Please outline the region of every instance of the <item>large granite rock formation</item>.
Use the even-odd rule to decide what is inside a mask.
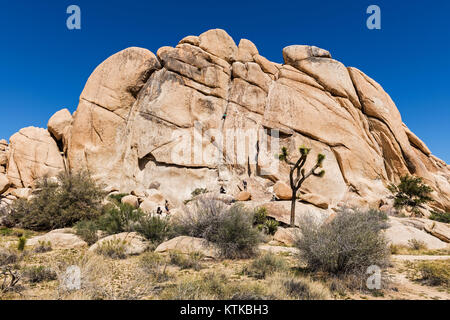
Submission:
[[[25,129],[11,138],[8,174],[11,185],[25,188],[45,172],[62,168],[64,162],[57,149],[64,151],[70,170],[86,168],[113,189],[128,192],[158,184],[160,191],[176,204],[188,199],[195,188],[207,188],[215,192],[223,184],[228,193],[238,194],[241,181],[246,179],[253,201],[268,201],[272,196],[272,187],[276,181],[288,182],[288,167],[283,164],[273,167],[275,150],[263,146],[270,145],[286,146],[292,155],[298,154],[297,146],[304,145],[312,148],[311,164],[318,153],[326,154],[324,168],[327,172],[324,178],[307,180],[301,190],[307,203],[329,210],[341,203],[378,207],[380,199],[386,196],[386,186],[405,174],[416,174],[434,189],[435,207],[450,210],[450,168],[446,163],[434,157],[424,143],[406,127],[393,101],[380,85],[356,68],[348,68],[332,58],[328,51],[315,47],[294,45],[283,49],[284,64],[273,63],[261,56],[252,41],[242,39],[238,46],[225,31],[217,29],[182,39],[176,47],[161,47],[156,55],[143,48],[128,48],[107,59],[91,74],[81,95],[79,105],[72,119],[63,112],[48,126],[59,146],[45,130]],[[227,133],[239,130],[235,139],[230,139]],[[249,141],[241,151],[238,144]],[[273,134],[270,129],[279,130],[279,135]],[[259,132],[254,139],[250,135]],[[224,135],[227,143],[222,144]]]

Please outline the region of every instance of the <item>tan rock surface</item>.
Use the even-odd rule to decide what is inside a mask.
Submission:
[[[73,230],[69,229],[57,229],[59,230],[54,230],[48,233],[41,236],[37,236],[30,239],[26,242],[26,246],[34,246],[39,245],[39,242],[43,242],[45,243],[50,242],[53,249],[70,249],[84,247],[88,244],[79,237],[73,233]]]
[[[66,138],[71,126],[73,119],[71,114],[68,109],[62,109],[54,114],[49,120],[47,126],[49,132],[58,140],[62,140],[60,139]]]
[[[16,189],[13,189],[10,194],[16,197],[17,198],[27,199],[31,196],[32,192],[32,189],[30,188],[20,188]]]
[[[33,127],[27,127],[12,136],[10,140],[10,155],[7,173],[9,179],[14,187],[29,187],[33,185],[36,179],[46,176],[54,176],[64,169],[64,162],[57,145],[47,130]]]
[[[425,243],[428,249],[445,249],[448,245],[447,243],[442,241],[436,237],[430,234],[425,231],[420,229],[415,226],[410,224],[410,221],[406,220],[401,220],[404,218],[398,218],[390,217],[389,222],[391,227],[384,231],[386,236],[391,244],[397,245],[408,246],[410,245],[409,241],[413,239]]]
[[[286,183],[279,181],[273,186],[273,190],[276,197],[281,200],[288,200],[292,199],[292,189]]]
[[[179,236],[163,243],[158,246],[155,251],[161,253],[165,252],[176,251],[181,253],[188,254],[194,252],[198,252],[202,253],[206,257],[212,258],[216,258],[219,256],[218,249],[216,248],[206,240],[199,238],[184,236]]]
[[[124,196],[121,200],[121,203],[131,205],[129,206],[133,206],[132,207],[137,209],[139,206],[139,202],[138,197],[137,197],[133,195],[126,195],[128,196]]]
[[[359,70],[347,67],[332,58],[328,51],[312,46],[289,46],[283,49],[284,65],[273,63],[262,57],[251,41],[242,39],[238,46],[224,30],[214,29],[197,36],[193,35],[183,38],[176,47],[162,47],[157,51],[158,59],[146,49],[128,48],[108,58],[92,74],[82,92],[67,141],[67,160],[71,170],[86,168],[112,189],[124,192],[149,189],[154,182],[158,182],[159,190],[171,203],[178,205],[191,198],[191,192],[198,188],[205,188],[216,192],[222,184],[229,194],[238,195],[238,186],[243,179],[254,179],[255,200],[271,200],[269,189],[275,181],[287,181],[288,167],[281,163],[277,170],[262,162],[262,158],[271,159],[280,150],[263,150],[260,146],[274,142],[287,148],[294,157],[298,155],[298,147],[303,144],[313,149],[305,168],[311,167],[318,152],[326,154],[324,179],[308,179],[300,190],[302,194],[313,194],[309,200],[312,204],[299,203],[301,207],[319,211],[344,203],[358,206],[378,208],[379,201],[387,196],[386,186],[405,174],[416,174],[435,190],[433,208],[450,211],[450,166],[433,156],[425,144],[406,127],[393,101],[380,85]],[[62,167],[60,159],[56,165],[40,159],[32,165],[24,158],[36,159],[34,153],[17,159],[17,144],[12,141],[8,158],[8,176],[15,187],[26,187],[49,168]],[[243,155],[237,148],[238,143],[246,140],[242,131],[260,131],[278,128],[280,137],[267,133],[248,145]],[[241,130],[234,144],[220,145],[221,137],[231,131]],[[199,145],[204,149],[200,154],[194,152]],[[54,143],[50,155],[58,150]]]
[[[113,235],[101,239],[89,248],[89,251],[94,252],[101,246],[107,243],[117,243],[124,246],[124,253],[127,255],[136,255],[140,254],[144,252],[148,249],[149,245],[148,241],[140,235],[134,232],[125,232]]]
[[[10,186],[10,182],[8,178],[5,174],[0,173],[0,194],[1,194],[8,190],[9,186]]]
[[[246,191],[242,191],[237,195],[236,200],[239,201],[247,201],[251,200],[252,197],[250,192]]]
[[[297,239],[301,234],[300,229],[296,228],[288,228],[278,227],[277,231],[276,232],[273,237],[274,240],[285,245],[289,246],[293,246],[295,243]]]

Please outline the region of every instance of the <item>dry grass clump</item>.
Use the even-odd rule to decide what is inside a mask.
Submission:
[[[29,282],[33,283],[37,283],[56,280],[57,278],[57,273],[53,270],[50,268],[40,265],[39,266],[35,266],[27,267],[22,271],[22,276],[24,276]]]
[[[3,266],[13,264],[19,261],[19,257],[20,258],[17,252],[11,249],[5,248],[0,248],[0,266]]]
[[[151,276],[156,282],[162,282],[166,281],[171,277],[167,270],[168,263],[166,258],[158,253],[152,252],[145,252],[139,259],[139,265],[142,270],[147,274]]]
[[[154,283],[148,274],[138,268],[134,270],[131,278],[125,281],[118,279],[117,270],[114,263],[115,260],[105,260],[102,256],[91,254],[87,254],[70,262],[65,263],[59,267],[58,275],[59,285],[57,295],[57,299],[70,300],[140,300],[154,295]],[[73,284],[77,282],[71,281],[71,277],[74,273],[67,270],[75,270],[80,276],[79,287]]]
[[[430,286],[439,286],[445,288],[446,290],[450,290],[450,259],[445,260],[423,261],[415,263],[407,263],[407,266],[411,269],[409,274],[410,278]]]
[[[126,240],[116,239],[112,239],[110,240],[104,241],[98,244],[98,246],[95,251],[97,254],[102,255],[108,257],[112,259],[125,259],[126,257],[126,248],[127,242]]]
[[[286,261],[282,258],[270,252],[266,252],[261,255],[254,260],[247,266],[245,266],[242,273],[258,279],[263,279],[277,272],[287,272],[288,267]]]
[[[210,272],[205,274],[189,276],[182,278],[175,283],[166,287],[159,296],[160,299],[167,300],[224,300],[239,299],[258,300],[267,299],[264,293],[265,289],[263,284],[254,282],[232,282],[227,275],[223,273],[216,273]]]
[[[188,254],[184,254],[179,252],[173,251],[169,253],[170,260],[170,264],[175,265],[181,268],[182,269],[192,269],[198,271],[202,269],[202,265],[201,262],[204,257],[203,253],[197,252],[192,252]]]
[[[46,241],[39,241],[37,245],[33,248],[33,253],[44,253],[52,251],[52,246],[50,241],[44,242]]]
[[[396,245],[390,244],[390,250],[391,254],[398,255],[450,255],[450,246],[449,248],[439,249],[432,250],[420,245],[419,243],[419,246],[409,244],[408,246],[404,245]]]

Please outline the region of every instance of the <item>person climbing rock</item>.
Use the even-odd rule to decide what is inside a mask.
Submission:
[[[220,189],[220,193],[222,194],[226,194],[226,192],[223,186],[221,186]]]
[[[222,117],[222,120],[225,120],[227,115],[225,112]]]
[[[247,181],[245,180],[243,180],[243,185],[245,192],[247,189]]]

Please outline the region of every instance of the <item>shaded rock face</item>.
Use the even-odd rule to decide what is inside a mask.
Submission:
[[[328,210],[343,202],[352,205],[377,207],[380,199],[387,195],[386,186],[406,173],[421,176],[434,189],[435,207],[450,210],[450,172],[447,164],[433,156],[425,144],[404,125],[395,104],[381,86],[358,69],[348,68],[334,59],[328,51],[312,46],[290,46],[283,49],[284,64],[272,63],[262,56],[251,41],[244,39],[237,45],[224,30],[214,29],[197,36],[187,36],[175,47],[161,47],[156,55],[143,48],[128,48],[108,58],[91,75],[83,91],[69,131],[65,133],[67,161],[71,170],[86,168],[110,187],[126,192],[138,189],[149,189],[152,183],[158,182],[160,191],[173,203],[182,203],[198,187],[217,192],[221,184],[229,194],[238,194],[241,180],[252,181],[252,201],[269,201],[272,195],[268,191],[276,181],[287,183],[289,168],[280,162],[274,169],[264,159],[276,162],[274,155],[284,145],[294,157],[298,155],[298,146],[305,145],[313,148],[305,168],[312,167],[318,152],[326,155],[324,179],[308,179],[302,187],[301,192],[310,196],[304,201]],[[14,186],[25,187],[42,171],[36,169],[30,175],[18,175],[17,143],[12,142],[7,175]],[[60,167],[62,160],[56,157],[50,167]],[[241,141],[250,141],[242,152],[238,147]],[[244,134],[259,131],[254,140]],[[229,139],[226,132],[240,132]],[[200,154],[191,151],[200,146]],[[276,150],[263,146],[277,146]],[[272,135],[271,129],[280,131]]]

